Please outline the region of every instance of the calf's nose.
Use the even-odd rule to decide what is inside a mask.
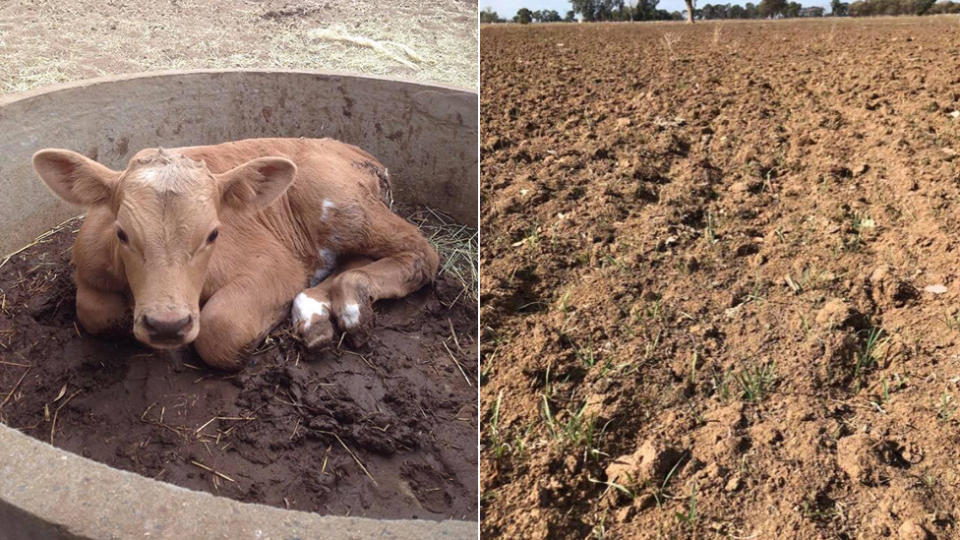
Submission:
[[[192,321],[192,315],[188,315],[181,318],[176,315],[159,317],[144,314],[143,319],[144,326],[148,331],[152,339],[171,339],[181,337]]]

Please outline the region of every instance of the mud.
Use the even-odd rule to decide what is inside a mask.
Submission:
[[[383,518],[476,519],[477,484],[476,411],[476,307],[457,281],[444,274],[436,283],[404,299],[376,304],[376,328],[368,345],[308,353],[290,335],[289,319],[276,328],[252,354],[250,366],[235,376],[207,369],[193,351],[155,352],[132,340],[106,341],[87,336],[75,323],[75,299],[69,264],[70,249],[78,223],[74,220],[11,259],[0,269],[0,421],[29,435],[69,451],[151,478],[244,501],[330,514]]]
[[[481,159],[482,525],[484,536],[522,538],[801,538],[957,538],[960,349],[958,243],[960,239],[960,49],[957,17],[734,23],[498,26],[481,28]]]

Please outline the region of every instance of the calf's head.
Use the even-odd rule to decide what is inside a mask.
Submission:
[[[220,174],[212,174],[204,163],[161,150],[147,152],[132,160],[125,171],[114,171],[73,151],[48,149],[36,153],[33,158],[34,168],[43,181],[62,199],[81,206],[109,208],[115,219],[104,244],[109,246],[124,273],[134,300],[134,336],[143,343],[158,348],[172,348],[192,342],[199,333],[199,303],[210,260],[219,236],[220,218],[223,212],[256,212],[273,202],[294,180],[296,168],[289,160],[277,157],[258,158]]]

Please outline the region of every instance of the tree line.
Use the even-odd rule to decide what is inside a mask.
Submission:
[[[521,7],[511,20],[519,24],[561,22],[576,22],[580,20],[587,22],[612,21],[683,20],[684,14],[678,11],[671,12],[656,8],[660,0],[641,0],[628,4],[626,0],[571,0],[571,8],[563,17],[555,10],[531,10]],[[705,4],[697,9],[694,0],[687,0],[688,8],[692,8],[692,16],[687,20],[752,19],[807,17],[821,17],[827,15],[823,7],[804,7],[796,1],[780,0],[762,0],[757,4],[749,2],[742,6],[738,4]],[[960,14],[960,2],[949,0],[860,0],[849,3],[838,0],[831,0],[831,16],[913,15]],[[480,23],[508,22],[489,7],[480,12]]]
[[[546,22],[577,22],[579,15],[585,22],[604,21],[682,20],[683,16],[679,11],[670,12],[662,9],[656,9],[660,0],[637,0],[636,5],[628,5],[625,0],[571,0],[572,8],[562,18],[556,10],[540,10],[532,11],[526,8],[519,9],[511,21],[522,24]],[[481,23],[509,22],[489,7],[480,12]]]
[[[858,0],[849,5],[849,16],[901,15],[923,15],[946,14],[960,14],[960,2],[946,1],[936,2],[936,0]]]

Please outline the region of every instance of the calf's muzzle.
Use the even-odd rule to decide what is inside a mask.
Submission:
[[[176,342],[182,342],[191,329],[193,324],[193,317],[190,313],[184,316],[179,313],[168,313],[164,314],[143,314],[142,323],[148,334],[151,342],[165,343]]]

